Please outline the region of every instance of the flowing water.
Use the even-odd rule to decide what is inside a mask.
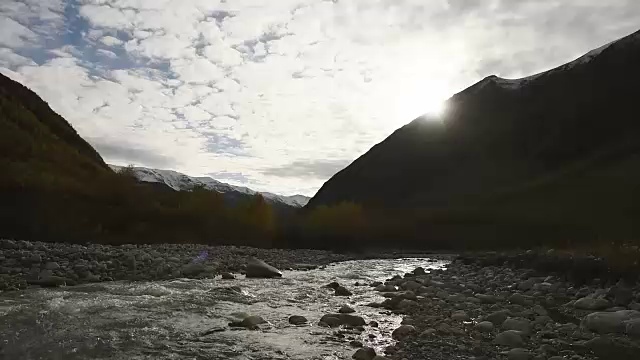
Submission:
[[[426,269],[441,268],[445,261],[430,262],[426,259],[394,259],[390,260],[360,260],[333,264],[323,268],[304,272],[287,270],[281,279],[192,280],[188,279],[147,282],[114,282],[53,289],[36,289],[0,294],[0,359],[257,359],[349,359],[355,350],[349,344],[349,339],[356,339],[379,350],[392,343],[391,333],[400,323],[402,317],[364,305],[384,298],[367,286],[355,286],[356,282],[367,284],[411,271],[419,265]],[[336,312],[344,304],[352,306],[368,322],[375,319],[379,324],[378,328],[368,326],[362,334],[337,335],[338,330],[317,326],[318,321],[322,315]],[[258,330],[228,328],[228,322],[237,320],[239,313],[262,316],[269,323]],[[335,297],[332,291],[322,286],[336,280],[355,293],[350,297]],[[290,315],[302,315],[309,319],[309,325],[294,326],[287,323]]]

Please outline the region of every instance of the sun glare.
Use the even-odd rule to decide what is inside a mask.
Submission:
[[[398,116],[400,116],[402,122],[406,123],[420,117],[432,121],[440,121],[446,110],[446,102],[442,95],[434,90],[432,91],[417,91],[413,94],[404,98],[398,110]]]
[[[445,112],[446,108],[446,102],[444,101],[434,101],[426,105],[424,115],[435,118],[439,118],[443,116]]]

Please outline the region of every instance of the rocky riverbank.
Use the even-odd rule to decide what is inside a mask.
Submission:
[[[25,289],[29,286],[56,286],[119,280],[166,280],[176,278],[205,278],[223,275],[228,278],[234,273],[244,273],[248,258],[257,257],[280,269],[308,269],[334,262],[353,259],[354,255],[347,255],[315,250],[293,250],[263,249],[229,246],[210,246],[186,244],[132,245],[112,246],[96,244],[81,245],[73,244],[0,240],[0,291]]]
[[[640,359],[640,287],[635,276],[614,276],[606,270],[607,278],[587,277],[559,267],[563,272],[535,269],[528,265],[541,262],[512,261],[516,259],[547,259],[542,263],[553,264],[554,254],[535,255],[531,253],[503,256],[487,255],[461,256],[444,270],[436,270],[427,274],[421,267],[403,277],[397,276],[381,284],[372,284],[387,300],[369,305],[404,314],[403,325],[392,334],[399,343],[386,349],[387,356],[396,359],[497,359],[520,360],[602,359],[621,360]],[[600,261],[586,262],[582,264],[600,264]],[[582,270],[595,269],[588,266]]]

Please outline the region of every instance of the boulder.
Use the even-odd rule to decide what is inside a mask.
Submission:
[[[262,324],[267,323],[262,317],[258,316],[247,316],[249,317],[245,317],[242,321],[238,321],[229,323],[229,326],[236,327],[242,327],[250,329],[254,329],[258,328],[258,325]]]
[[[294,315],[288,318],[289,323],[295,325],[300,325],[305,324],[309,321],[303,316]]]
[[[494,296],[485,294],[476,294],[475,297],[485,304],[494,304],[498,301],[497,300]]]
[[[235,279],[235,276],[232,274],[228,272],[223,272],[221,275],[222,279],[228,280]]]
[[[358,326],[364,326],[366,323],[362,317],[348,314],[327,314],[320,319],[320,323],[324,323],[331,327],[336,327],[342,325],[347,325],[355,327]]]
[[[343,314],[347,314],[356,312],[355,310],[347,305],[345,305],[341,307],[338,312]]]
[[[527,300],[527,298],[523,295],[519,293],[515,293],[508,298],[508,301],[513,304],[524,305],[526,304]]]
[[[271,278],[282,277],[282,273],[277,269],[261,260],[252,257],[248,260],[246,268],[246,278]]]
[[[488,321],[483,321],[477,324],[476,324],[475,328],[479,331],[485,333],[489,333],[493,331],[494,329],[494,325],[492,322]]]
[[[328,284],[324,285],[325,288],[334,289],[334,290],[342,285],[338,284],[340,283],[334,281]]]
[[[625,333],[628,321],[640,318],[640,312],[633,310],[620,310],[622,311],[610,312],[597,312],[589,314],[582,320],[581,327],[600,334],[615,333]]]
[[[418,267],[414,269],[412,273],[418,276],[425,275],[427,274],[424,268],[422,267]]]
[[[506,346],[512,348],[518,348],[523,346],[524,342],[520,333],[520,332],[513,330],[509,330],[502,332],[497,335],[493,342],[494,344],[499,345]]]
[[[457,321],[469,321],[470,319],[470,318],[465,311],[461,310],[460,310],[453,312],[451,315],[451,319]]]
[[[527,350],[522,348],[515,348],[510,350],[506,353],[508,360],[529,360],[532,358],[532,354]]]
[[[406,290],[410,290],[414,291],[418,289],[423,285],[415,281],[408,281],[401,285],[402,290],[403,289]]]
[[[335,290],[335,296],[351,296],[352,294],[350,291],[343,286],[339,285],[341,286],[336,287]]]
[[[578,309],[589,310],[600,310],[605,309],[611,306],[610,302],[603,298],[598,298],[587,296],[577,300],[574,304],[574,307]]]
[[[500,326],[507,319],[509,315],[509,311],[507,310],[502,310],[491,313],[487,316],[486,316],[484,320],[489,321],[495,325],[496,326]]]
[[[376,353],[374,349],[369,347],[364,347],[362,348],[357,350],[352,356],[353,359],[358,360],[372,360],[376,357]]]
[[[414,326],[410,325],[402,325],[396,329],[392,332],[392,338],[395,340],[401,340],[410,335],[416,334],[416,330]]]
[[[518,290],[525,291],[531,290],[535,284],[535,279],[529,279],[525,281],[518,284]]]
[[[206,267],[204,264],[200,263],[191,263],[184,266],[183,266],[182,270],[182,274],[187,277],[196,276],[206,271]]]
[[[504,330],[514,330],[522,332],[524,334],[529,334],[531,331],[531,324],[529,320],[523,319],[507,318],[500,327]]]
[[[56,262],[47,262],[45,265],[45,269],[48,270],[58,270],[60,267],[58,263]]]

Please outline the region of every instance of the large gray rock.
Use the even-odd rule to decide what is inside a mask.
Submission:
[[[401,287],[405,290],[410,290],[414,291],[421,287],[423,285],[415,281],[408,281],[401,285]]]
[[[451,319],[457,321],[468,321],[471,319],[470,318],[466,312],[462,310],[457,310],[459,311],[454,311],[451,315]]]
[[[339,310],[338,312],[343,314],[347,314],[357,312],[354,309],[347,305],[343,305]]]
[[[611,304],[608,300],[601,298],[597,298],[588,296],[579,299],[575,302],[574,307],[578,309],[589,310],[600,310],[608,308]]]
[[[262,317],[258,316],[247,316],[241,321],[232,322],[228,325],[234,327],[242,327],[250,329],[254,329],[258,328],[258,325],[262,324],[267,323]]]
[[[376,353],[374,349],[369,347],[363,347],[365,348],[358,349],[352,356],[353,359],[358,360],[372,360],[376,357]]]
[[[501,326],[503,330],[514,330],[519,331],[525,334],[529,334],[531,331],[531,324],[529,320],[523,319],[509,318],[503,322],[502,326]]]
[[[494,324],[492,322],[488,321],[482,321],[475,326],[477,330],[484,333],[488,333],[492,332],[494,328]]]
[[[479,299],[482,303],[487,304],[495,304],[497,301],[496,297],[486,294],[476,294],[475,297]]]
[[[416,330],[414,326],[410,325],[402,325],[396,329],[392,332],[392,338],[396,340],[401,340],[410,335],[416,334]]]
[[[299,325],[306,324],[308,321],[304,316],[294,315],[288,318],[289,323],[295,325]]]
[[[252,257],[248,260],[246,268],[246,278],[269,278],[282,277],[282,273],[277,269],[261,260]]]
[[[582,328],[587,329],[600,334],[615,333],[622,333],[626,332],[627,324],[630,320],[639,319],[640,317],[640,312],[633,310],[620,310],[622,311],[610,312],[598,312],[587,315],[583,320],[581,324]]]
[[[483,319],[492,323],[496,326],[500,326],[507,319],[509,315],[509,311],[507,310],[501,310],[490,314]]]
[[[529,360],[532,358],[532,354],[527,350],[522,348],[515,348],[510,350],[506,353],[508,360]]]
[[[58,263],[56,262],[47,262],[45,265],[45,269],[48,270],[58,270],[60,267]]]
[[[341,285],[340,285],[334,289],[335,293],[333,293],[337,296],[351,296],[352,294],[352,292],[348,290],[348,289]]]
[[[196,276],[206,271],[208,269],[207,268],[204,264],[200,263],[192,263],[185,265],[182,269],[182,273],[186,276],[188,277],[192,276]]]
[[[348,314],[327,314],[320,319],[319,323],[327,325],[331,327],[336,327],[341,325],[358,326],[364,326],[366,323],[362,317]]]
[[[498,334],[494,340],[494,344],[505,346],[513,348],[519,348],[523,346],[524,342],[519,332],[514,330],[508,330]]]

